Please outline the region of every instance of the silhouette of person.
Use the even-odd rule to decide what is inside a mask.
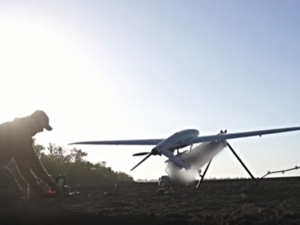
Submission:
[[[59,192],[59,188],[55,182],[47,172],[35,152],[33,146],[33,137],[38,133],[43,132],[44,128],[45,129],[51,132],[52,128],[49,124],[49,119],[46,113],[41,110],[37,110],[32,114],[28,116],[20,118],[16,118],[12,121],[6,122],[0,124],[0,165],[6,164],[13,159],[14,160],[22,178],[23,178],[25,182],[30,184],[30,188],[35,196],[41,196],[45,194],[45,192],[42,186],[39,182],[37,178],[41,180],[57,193]]]

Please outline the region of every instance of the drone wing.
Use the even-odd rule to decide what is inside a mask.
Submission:
[[[254,136],[259,136],[269,134],[279,133],[300,130],[300,127],[292,127],[288,128],[272,129],[267,130],[251,131],[247,132],[243,132],[228,134],[220,133],[216,135],[202,136],[194,138],[188,141],[187,145],[204,142],[217,141],[239,138]],[[139,140],[121,140],[99,141],[94,141],[76,142],[68,144],[70,145],[76,145],[74,144],[81,145],[79,144],[86,145],[156,145],[163,141],[165,139],[141,139]]]
[[[241,138],[245,137],[258,136],[264,135],[271,134],[286,132],[295,131],[300,130],[300,127],[291,127],[289,128],[282,128],[276,129],[262,130],[245,132],[233,133],[229,134],[225,133],[215,135],[203,136],[197,137],[190,140],[188,144],[192,144],[204,142],[216,141],[220,141],[230,139]]]
[[[78,145],[156,145],[160,143],[160,142],[164,140],[165,139],[141,139],[139,140],[120,140],[102,141],[93,141],[77,142],[71,143],[68,145],[73,145],[77,144]]]

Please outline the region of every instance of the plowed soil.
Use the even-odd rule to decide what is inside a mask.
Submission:
[[[82,189],[81,194],[57,199],[25,200],[17,203],[1,205],[0,216],[1,224],[57,224],[80,224],[84,225],[103,224],[183,224],[273,224],[300,224],[300,176],[295,178],[267,179],[261,180],[258,185],[251,180],[210,180],[204,181],[199,189],[195,189],[195,186],[184,187],[174,186],[175,193],[167,195],[156,193],[158,187],[156,183],[150,184],[128,183],[116,189],[112,187],[102,187],[90,189]]]

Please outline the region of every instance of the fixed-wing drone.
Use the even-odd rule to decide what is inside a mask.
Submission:
[[[199,131],[195,129],[188,129],[177,132],[165,139],[151,139],[129,140],[94,141],[90,141],[70,143],[69,145],[81,144],[86,145],[86,144],[93,145],[156,145],[150,152],[146,152],[134,154],[134,156],[148,155],[134,167],[130,170],[133,170],[152,155],[163,155],[169,158],[166,162],[172,173],[175,174],[183,168],[187,170],[192,169],[197,169],[202,180],[198,183],[197,187],[200,185],[209,166],[213,157],[214,157],[228,146],[255,182],[257,182],[253,176],[242,161],[235,152],[231,146],[227,141],[229,139],[233,139],[254,136],[258,136],[300,130],[300,127],[290,127],[288,128],[284,128],[264,130],[253,131],[234,133],[229,134],[226,130],[216,135],[203,136],[199,136]],[[191,146],[189,151],[179,153],[179,149],[183,148],[188,146]],[[208,161],[208,164],[202,176],[201,173],[201,169]],[[192,145],[201,143],[201,144],[192,149]],[[175,151],[177,151],[178,155],[174,155]]]

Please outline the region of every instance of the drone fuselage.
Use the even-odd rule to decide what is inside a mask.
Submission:
[[[203,143],[197,146],[190,151],[185,153],[182,153],[178,155],[176,155],[176,157],[188,164],[191,168],[192,169],[199,170],[215,156],[221,152],[226,146],[226,141],[215,141],[213,142],[209,142]],[[182,167],[179,166],[175,164],[170,160],[166,160],[168,161],[164,161],[168,164],[168,169],[171,176],[175,175],[181,171]]]
[[[156,150],[158,154],[162,153],[164,150],[168,150],[173,152],[175,149],[179,149],[188,146],[188,140],[192,139],[198,136],[199,135],[199,131],[195,129],[187,129],[179,132],[177,132],[164,140],[157,145],[156,146],[154,149]]]
[[[222,151],[227,145],[226,146],[226,141],[215,141],[213,142],[209,142],[203,143],[197,146],[190,151],[180,157],[182,160],[186,161],[195,168],[200,169],[214,157]]]

